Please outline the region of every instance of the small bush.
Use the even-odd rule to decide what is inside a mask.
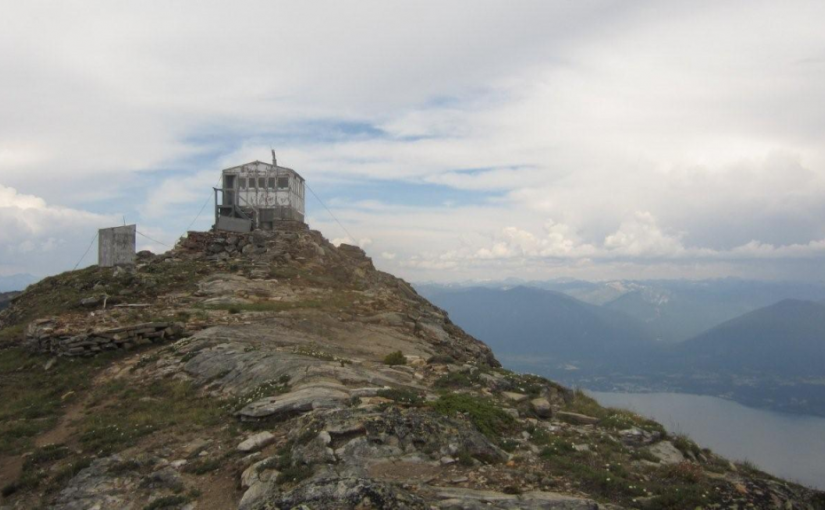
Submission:
[[[689,483],[698,483],[704,479],[704,474],[701,466],[695,463],[687,461],[662,467],[661,471],[664,478],[676,480]]]
[[[220,468],[222,464],[221,460],[217,458],[212,458],[210,459],[200,460],[190,464],[185,465],[183,470],[188,473],[198,475],[202,475],[216,470]]]
[[[456,360],[452,356],[444,354],[437,354],[428,359],[427,364],[455,364]]]
[[[241,313],[241,309],[237,307],[231,307],[227,309],[227,312],[230,314],[237,314]]]
[[[157,510],[170,508],[183,505],[189,502],[189,497],[182,495],[172,495],[159,498],[145,506],[143,510]]]
[[[383,360],[385,364],[393,366],[394,365],[406,365],[407,362],[406,359],[401,351],[396,351],[387,355]]]
[[[466,449],[461,449],[457,454],[457,461],[460,466],[470,467],[474,465],[474,460],[472,456]]]

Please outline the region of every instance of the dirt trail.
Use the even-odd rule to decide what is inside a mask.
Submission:
[[[20,456],[0,457],[0,487],[4,487],[18,479],[22,470],[23,462],[23,455],[18,455]]]
[[[43,433],[35,438],[34,443],[35,447],[40,448],[52,444],[63,444],[71,437],[74,431],[74,424],[84,413],[89,398],[88,397],[80,401],[67,405],[65,412],[60,417],[57,424],[51,429]]]
[[[72,447],[77,440],[73,437],[76,431],[75,424],[81,419],[92,400],[92,393],[88,392],[83,398],[75,400],[66,405],[55,426],[35,437],[33,441],[34,447],[41,448],[53,444],[67,444]],[[111,380],[122,376],[133,366],[137,363],[141,356],[152,351],[144,351],[117,362],[97,375],[92,384],[93,388]],[[19,479],[22,471],[25,453],[20,455],[0,457],[0,487],[3,487]]]

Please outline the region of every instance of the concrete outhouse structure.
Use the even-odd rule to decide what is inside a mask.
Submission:
[[[99,250],[99,254],[98,265],[102,267],[111,267],[119,265],[127,265],[134,264],[136,252],[136,225],[125,225],[117,227],[100,229],[98,234]]]
[[[256,161],[222,170],[222,188],[215,188],[215,228],[219,230],[246,232],[256,229],[269,230],[278,230],[282,224],[304,223],[305,210],[305,181],[295,170],[278,165],[273,151],[273,164]]]

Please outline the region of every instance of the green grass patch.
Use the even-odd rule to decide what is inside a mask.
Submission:
[[[472,373],[464,371],[465,372],[457,372],[450,372],[439,377],[434,383],[434,387],[439,388],[466,388],[474,386],[480,382],[480,375],[478,371]]]
[[[598,418],[600,421],[599,425],[604,428],[615,430],[625,430],[632,427],[640,428],[649,432],[658,432],[664,437],[668,434],[662,425],[652,420],[640,416],[632,412],[623,409],[607,408],[600,405],[596,400],[589,396],[578,388],[574,393],[572,401],[565,406],[565,410]]]
[[[196,461],[185,465],[183,469],[185,472],[200,475],[207,474],[220,468],[224,463],[223,459],[217,458],[210,458]]]
[[[63,411],[61,397],[73,390],[78,394],[88,389],[94,376],[114,359],[123,355],[118,353],[103,353],[95,358],[85,359],[73,359],[60,358],[47,372],[43,367],[50,358],[42,355],[30,355],[21,348],[15,347],[0,350],[0,385],[3,389],[3,394],[0,400],[0,450],[8,454],[16,454],[32,449],[34,437],[54,427]]]
[[[25,334],[25,324],[18,324],[0,329],[0,346],[15,345],[23,341]]]
[[[219,400],[199,396],[196,389],[191,383],[167,380],[162,380],[139,386],[126,386],[115,381],[95,390],[95,400],[104,403],[83,419],[80,425],[80,441],[85,451],[97,455],[104,455],[119,451],[134,444],[141,438],[151,433],[176,427],[192,430],[217,425],[228,418]]]
[[[518,422],[509,414],[503,410],[495,403],[488,399],[467,394],[449,393],[442,396],[431,404],[434,410],[444,415],[451,416],[462,414],[466,416],[482,434],[497,442],[506,434],[515,431]]]
[[[342,292],[338,291],[327,294],[323,294],[310,298],[293,301],[263,301],[251,303],[227,304],[220,304],[204,306],[203,308],[207,310],[225,310],[231,314],[237,314],[243,312],[278,312],[299,309],[342,310],[347,309],[352,306],[352,302],[357,299],[353,293],[349,292]]]
[[[213,270],[209,263],[195,260],[167,263],[159,261],[151,263],[134,272],[124,271],[115,276],[115,269],[93,266],[48,277],[30,286],[25,294],[20,296],[10,309],[8,325],[15,326],[25,325],[35,319],[80,310],[80,300],[91,296],[105,294],[116,297],[121,290],[127,289],[131,292],[129,300],[149,299],[175,291],[196,291],[198,281]],[[133,317],[139,321],[139,314],[126,314],[125,319]],[[1,332],[0,337],[17,333]],[[104,289],[95,288],[99,283]]]
[[[32,453],[25,458],[24,469],[38,466],[62,459],[70,455],[71,451],[65,445],[59,444],[55,444],[53,445],[48,445],[44,447],[35,449]]]
[[[424,400],[421,394],[415,391],[403,388],[392,388],[390,389],[382,389],[377,392],[377,396],[388,399],[403,405],[412,406],[419,406],[423,404]]]

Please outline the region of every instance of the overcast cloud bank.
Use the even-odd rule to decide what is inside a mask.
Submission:
[[[42,275],[72,268],[98,228],[129,221],[158,243],[141,236],[140,247],[161,250],[175,242],[207,202],[193,229],[211,225],[210,193],[221,168],[266,157],[274,146],[281,162],[298,170],[379,266],[413,280],[460,280],[496,276],[610,278],[741,276],[825,280],[825,33],[820,29],[825,7],[821,2],[485,2],[361,2],[356,7],[338,2],[120,3],[84,2],[9,4],[0,23],[0,108],[0,254],[0,274],[27,272]],[[308,222],[331,238],[348,237],[311,196]]]

